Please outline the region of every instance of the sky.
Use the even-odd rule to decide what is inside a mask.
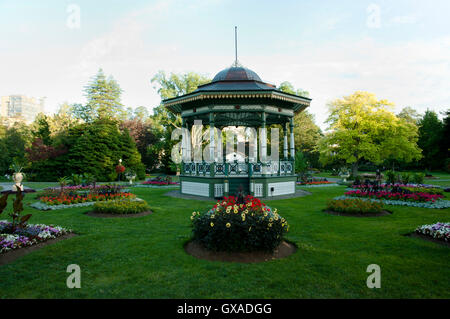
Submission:
[[[51,114],[63,103],[85,103],[84,87],[101,67],[107,75],[112,75],[123,89],[122,102],[127,107],[145,106],[150,111],[160,103],[159,95],[150,80],[159,71],[182,73],[193,71],[212,78],[219,71],[230,66],[234,60],[234,26],[238,26],[238,59],[242,65],[254,71],[266,82],[278,85],[285,81],[291,82],[294,87],[309,91],[312,101],[309,111],[314,114],[317,124],[326,129],[327,104],[334,99],[349,95],[358,90],[369,91],[396,104],[397,113],[407,105],[422,113],[427,109],[441,112],[450,108],[450,0],[408,1],[321,0],[315,1],[254,1],[200,0],[178,1],[98,0],[94,1],[0,0],[0,96],[18,94],[36,97],[46,97],[46,113]]]

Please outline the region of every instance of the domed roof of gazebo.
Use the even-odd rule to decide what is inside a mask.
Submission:
[[[257,73],[247,68],[240,66],[233,66],[223,70],[216,74],[212,81],[212,82],[227,81],[257,81],[262,82],[261,78],[259,77]]]

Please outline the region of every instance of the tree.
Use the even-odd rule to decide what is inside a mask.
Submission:
[[[141,155],[141,159],[145,166],[149,169],[154,169],[157,163],[154,155],[151,151],[150,146],[158,142],[151,125],[149,122],[146,123],[142,121],[140,117],[135,117],[135,118],[124,121],[120,123],[120,127],[121,131],[128,130],[131,137],[132,137],[136,144],[137,149]]]
[[[100,69],[94,77],[93,77],[84,90],[87,101],[86,105],[78,104],[74,104],[72,110],[72,111],[76,118],[83,120],[85,122],[92,122],[98,119],[115,119],[124,117],[125,112],[121,100],[121,96],[122,90],[119,85],[112,76],[106,77],[102,69]]]
[[[447,172],[450,171],[450,138],[449,140],[450,132],[450,110],[448,110],[444,113],[446,116],[443,121],[443,126],[441,143],[440,148],[441,148],[441,152],[444,156],[445,161],[445,165],[444,168]]]
[[[335,159],[344,160],[347,164],[351,164],[353,177],[357,175],[359,163],[364,159],[378,164],[387,159],[395,159],[407,162],[420,158],[420,150],[417,146],[417,130],[416,126],[396,116],[386,108],[394,105],[386,100],[377,100],[375,94],[358,91],[353,94],[334,101],[329,105],[330,114],[327,120],[329,124],[328,132],[319,143],[319,149],[322,163],[327,163]]]
[[[37,138],[41,140],[45,145],[51,145],[51,134],[50,127],[48,119],[48,117],[42,113],[39,113],[36,117],[34,122],[33,123],[34,129],[32,129],[32,134],[35,139]]]
[[[443,166],[445,160],[444,156],[446,155],[441,153],[442,148],[441,147],[443,136],[443,123],[439,119],[437,115],[434,111],[427,110],[422,118],[419,122],[419,138],[418,143],[419,147],[423,150],[423,157],[421,161],[422,166],[430,170],[440,168]]]
[[[173,166],[171,162],[171,153],[172,147],[179,141],[172,141],[171,138],[172,131],[176,128],[181,127],[181,117],[172,113],[166,109],[162,104],[153,109],[154,113],[150,118],[150,122],[155,139],[155,143],[149,147],[150,151],[153,155],[154,167],[158,166],[167,173],[173,172]],[[162,70],[152,78],[151,82],[156,84],[155,88],[157,88],[162,100],[186,94],[192,92],[200,85],[210,82],[208,78],[192,72],[181,74],[172,74],[168,77]]]
[[[116,121],[104,119],[89,123],[84,123],[76,126],[70,129],[67,139],[66,144],[69,148],[66,166],[71,173],[88,173],[96,176],[97,180],[110,181],[116,180],[115,166],[118,164],[119,159],[123,159],[123,165],[137,173],[139,178],[144,178],[145,174],[139,153],[133,140],[129,135],[128,131],[120,132]]]
[[[296,151],[298,152],[302,152],[304,157],[314,164],[318,164],[317,160],[318,156],[317,148],[318,142],[322,136],[321,130],[315,123],[314,115],[305,110],[294,116],[294,135]],[[284,81],[279,87],[280,90],[287,93],[308,97],[310,92],[300,89],[295,89],[290,82]]]
[[[9,168],[12,163],[14,158],[22,159],[25,158],[25,150],[30,144],[32,139],[30,131],[27,125],[21,122],[16,122],[12,126],[8,128],[0,125],[0,174],[4,174],[8,172]]]
[[[281,83],[278,89],[282,91],[287,93],[292,94],[298,95],[304,97],[309,97],[309,92],[305,90],[301,89],[295,89],[291,83],[287,81]]]
[[[410,107],[404,107],[401,111],[397,116],[400,118],[405,119],[407,122],[415,124],[419,124],[418,123],[421,117],[419,113],[414,109]]]

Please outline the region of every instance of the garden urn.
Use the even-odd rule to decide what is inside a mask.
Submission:
[[[21,189],[19,190],[23,191],[23,187],[22,183],[23,179],[23,174],[21,172],[17,172],[12,175],[14,176],[12,176],[15,183],[12,188],[13,191],[17,191],[17,189]]]

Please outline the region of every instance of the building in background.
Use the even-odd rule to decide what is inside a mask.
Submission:
[[[1,96],[0,113],[0,117],[4,124],[11,125],[15,122],[22,121],[28,124],[34,121],[34,120],[38,113],[44,112],[44,107],[45,97],[37,99],[33,97],[29,97],[22,95],[11,95],[7,96]]]

